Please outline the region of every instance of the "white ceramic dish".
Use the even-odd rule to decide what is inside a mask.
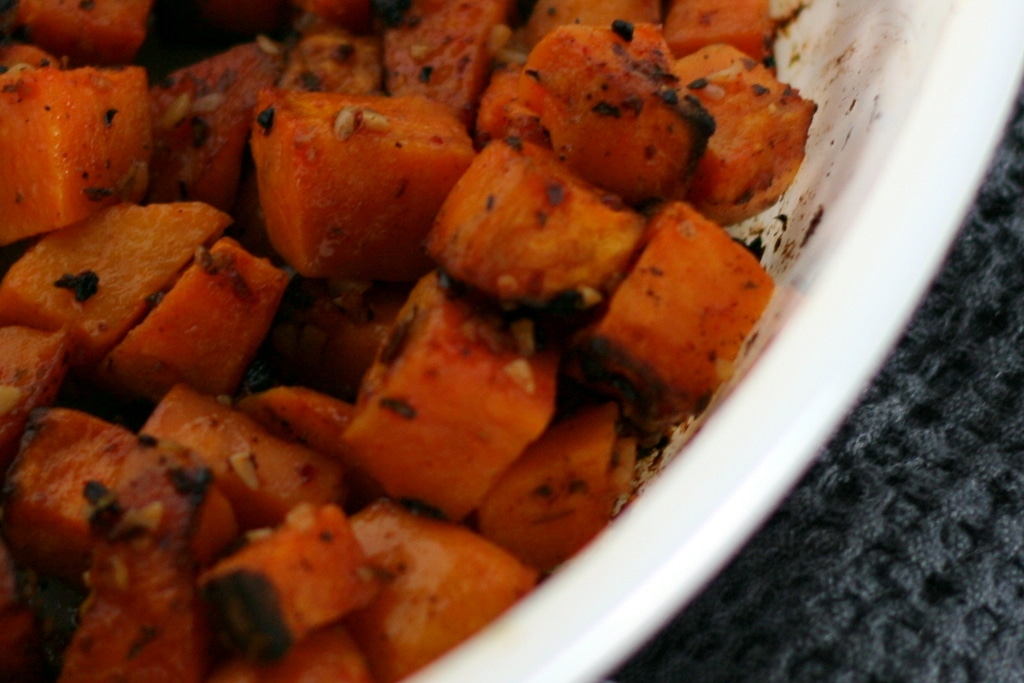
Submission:
[[[533,594],[486,631],[413,678],[416,683],[581,683],[598,679],[635,650],[715,574],[780,501],[809,464],[891,348],[950,245],[976,189],[1018,87],[1024,53],[1024,1],[1009,0],[781,0],[780,14],[803,7],[782,31],[777,57],[781,76],[819,104],[807,160],[796,183],[780,204],[743,228],[761,232],[767,264],[781,285],[739,379],[716,403],[699,432],[602,536]]]

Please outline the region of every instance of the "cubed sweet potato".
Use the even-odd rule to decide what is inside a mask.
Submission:
[[[34,67],[44,67],[58,64],[59,60],[52,55],[36,45],[25,43],[7,43],[0,46],[0,65],[9,69],[20,65],[26,65]]]
[[[491,319],[475,312],[467,302],[451,298],[433,273],[424,277],[413,291],[390,336],[363,382],[355,415],[343,436],[355,458],[393,497],[418,499],[458,521],[476,508],[495,480],[544,429],[553,415],[557,356],[551,351],[535,353],[519,351],[511,334],[503,330]]]
[[[406,283],[393,284],[345,281],[329,281],[298,278],[292,282],[271,334],[270,341],[274,360],[290,383],[300,384],[348,401],[354,400],[360,383],[406,299],[410,288]]]
[[[816,108],[814,103],[801,97],[797,90],[779,81],[768,68],[732,46],[721,44],[707,47],[676,61],[673,70],[692,96],[698,99],[716,120],[716,133],[709,141],[706,152],[697,165],[687,200],[706,216],[724,225],[736,223],[757,214],[773,205],[790,185],[803,161],[808,133]]]
[[[4,534],[16,559],[40,573],[80,585],[95,543],[90,534],[85,508],[89,496],[120,487],[125,481],[152,464],[151,448],[126,429],[76,410],[53,408],[34,412],[21,452],[11,467],[5,487]],[[208,563],[238,531],[231,509],[224,507],[222,493],[210,485],[191,535],[193,556],[201,563]]]
[[[594,386],[610,392],[624,402],[627,414],[643,428],[658,431],[686,414],[703,409],[716,388],[732,374],[734,360],[772,295],[774,283],[749,250],[731,238],[722,228],[682,202],[667,203],[651,221],[647,241],[638,262],[613,295],[603,316],[576,338],[577,372]]]
[[[67,57],[76,65],[92,64],[121,65],[133,61],[146,36],[149,16],[155,0],[90,0],[86,2],[66,2],[62,0],[17,0],[17,23],[25,28],[34,43],[59,57]]]
[[[533,9],[523,29],[523,38],[528,46],[533,46],[545,35],[558,26],[573,24],[607,27],[616,21],[634,24],[638,23],[661,24],[661,0],[605,0],[598,2],[591,0],[538,0]]]
[[[383,68],[381,39],[376,36],[355,35],[341,28],[326,26],[304,33],[289,50],[284,73],[278,83],[279,88],[364,95],[383,94]]]
[[[417,97],[381,97],[271,90],[260,93],[251,144],[258,174],[260,194],[270,240],[281,256],[303,276],[396,281],[415,280],[431,267],[421,244],[445,196],[473,159],[472,143],[463,126],[445,106]]]
[[[481,148],[492,140],[515,139],[547,147],[551,146],[546,132],[541,125],[539,115],[522,104],[519,99],[519,82],[522,71],[521,65],[504,64],[496,67],[481,97],[474,130],[474,141]]]
[[[615,404],[609,403],[583,410],[553,426],[526,450],[522,456],[499,479],[478,510],[478,528],[483,536],[503,547],[528,564],[542,571],[551,570],[577,552],[606,526],[620,497],[628,493],[635,461],[635,440],[617,436],[619,410]]]
[[[486,626],[531,589],[537,580],[537,573],[500,548],[462,526],[411,513],[391,502],[381,501],[354,515],[351,520],[354,533],[370,559],[386,578],[380,594],[369,606],[350,615],[346,620],[353,636],[365,654],[375,681],[389,683],[399,680],[424,666]]]
[[[224,237],[207,250],[200,247],[195,260],[144,320],[132,329],[101,363],[97,371],[98,380],[124,395],[158,401],[174,384],[185,383],[204,394],[234,394],[269,329],[288,281],[286,274],[265,260],[253,257],[230,238]]]
[[[97,482],[109,488],[119,481],[124,462],[134,450],[137,439],[130,431],[76,410],[56,408],[37,411],[33,414],[21,451],[11,467],[4,488],[4,535],[14,556],[21,563],[44,575],[54,576],[75,584],[81,584],[83,572],[87,569],[93,545],[86,517],[83,513],[86,503],[84,491],[89,481]]]
[[[0,327],[0,349],[4,349],[0,361],[0,473],[4,473],[17,452],[30,412],[36,408],[50,405],[56,399],[68,367],[70,351],[68,335],[64,331],[44,332],[20,326]]]
[[[627,29],[573,25],[557,27],[545,36],[530,53],[519,84],[522,103],[539,114],[541,123],[550,135],[552,147],[579,176],[622,197],[628,203],[635,205],[655,198],[683,198],[695,166],[715,128],[713,119],[696,99],[679,90],[677,78],[671,73],[671,54],[656,25],[638,24]]]
[[[394,95],[420,95],[449,106],[467,127],[474,121],[479,98],[486,85],[491,66],[491,59],[501,46],[495,42],[498,35],[508,37],[508,23],[512,4],[510,0],[478,0],[472,3],[461,0],[412,0],[398,22],[392,23],[384,32],[385,79],[388,92]]]
[[[279,662],[256,662],[240,657],[233,658],[222,664],[207,678],[206,683],[375,683],[371,677],[364,656],[344,625],[340,623],[315,631],[294,646]]]
[[[666,40],[675,55],[682,58],[704,47],[715,44],[730,44],[758,61],[770,57],[776,28],[776,24],[771,15],[771,0],[668,0],[663,30]]]
[[[336,505],[319,506],[299,505],[289,513],[283,525],[256,538],[237,552],[223,559],[200,576],[199,584],[215,618],[215,625],[235,647],[251,659],[271,661],[279,660],[311,631],[336,621],[353,610],[366,606],[379,590],[377,575],[369,565],[365,553],[353,534],[347,517]]]
[[[607,293],[627,269],[644,229],[644,219],[630,208],[607,203],[606,193],[577,177],[550,150],[527,143],[512,144],[495,140],[484,149],[454,187],[439,212],[426,244],[429,252],[447,273],[503,300],[544,303],[573,292]]]
[[[100,361],[147,312],[150,297],[158,294],[176,278],[199,246],[214,241],[230,223],[230,216],[199,202],[139,206],[124,204],[111,207],[80,223],[44,236],[12,266],[0,284],[0,325],[18,324],[45,330],[68,329],[73,343],[72,366],[91,367]]]
[[[267,50],[259,43],[245,43],[174,72],[151,88],[150,92],[154,131],[154,143],[147,202],[202,201],[224,211],[230,210],[236,196],[251,125],[251,114],[259,88],[272,86],[280,75],[283,60],[279,48]]]
[[[65,653],[60,683],[143,680],[155,683],[200,683],[204,678],[211,660],[211,636],[196,583],[196,563],[189,550],[189,540],[211,480],[211,473],[193,456],[175,445],[153,444],[142,447],[149,460],[113,489],[91,492],[90,528],[97,541],[89,571],[90,594],[80,611],[80,622]]]
[[[145,194],[151,139],[146,73],[142,68],[104,69],[87,68],[63,70],[54,65],[45,67],[18,67],[0,74],[0,170],[0,245],[61,228],[90,217],[106,206],[123,201],[137,201]]]
[[[295,443],[291,443],[273,436],[245,415],[221,403],[213,397],[201,394],[183,385],[177,385],[165,395],[141,430],[142,434],[175,442],[193,450],[207,463],[217,478],[218,485],[231,502],[240,525],[245,529],[276,525],[282,521],[289,510],[303,502],[317,505],[342,502],[344,494],[341,465],[332,458]]]
[[[379,484],[360,468],[360,464],[341,437],[355,413],[355,405],[301,386],[278,386],[263,392],[245,397],[237,403],[238,410],[249,416],[274,435],[290,441],[294,441],[337,459],[345,468],[346,494],[346,508],[356,509],[385,494]]]

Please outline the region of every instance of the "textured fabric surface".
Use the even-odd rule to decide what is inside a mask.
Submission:
[[[872,683],[913,681],[1010,683],[1024,680],[1024,123],[1022,91],[1013,118],[983,186],[942,271],[887,364],[799,486],[724,572],[652,642],[612,677],[619,683],[758,681]]]

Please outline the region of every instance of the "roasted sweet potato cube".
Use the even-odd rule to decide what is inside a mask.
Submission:
[[[355,413],[355,405],[302,386],[278,386],[263,392],[245,397],[237,403],[237,409],[249,416],[274,435],[287,440],[297,442],[337,459],[345,468],[346,492],[346,507],[356,509],[385,494],[380,485],[361,469],[358,461],[341,437]]]
[[[714,45],[700,50],[675,62],[674,71],[691,95],[697,98],[715,118],[717,129],[696,169],[686,200],[705,215],[723,225],[733,224],[755,215],[773,205],[790,185],[803,161],[808,134],[816,109],[816,104],[802,98],[797,90],[777,80],[770,70],[736,48],[726,45]]]
[[[0,173],[0,245],[64,227],[88,218],[112,203],[140,200],[145,191],[151,140],[151,128],[145,71],[137,66],[117,70],[88,68],[61,70],[55,65],[45,67],[13,68],[0,75]]]
[[[545,303],[571,292],[607,293],[626,271],[644,229],[644,219],[630,208],[608,203],[606,193],[575,176],[552,151],[526,143],[515,145],[495,140],[482,151],[449,194],[427,239],[428,251],[447,273],[503,300]]]
[[[257,43],[245,43],[176,71],[150,89],[154,142],[147,202],[202,201],[224,211],[230,211],[236,196],[251,126],[251,114],[259,89],[273,85],[279,77],[283,61],[278,47],[269,50]]]
[[[683,57],[712,44],[730,44],[758,61],[770,58],[776,27],[770,11],[771,0],[730,0],[726,3],[719,0],[668,0],[663,30],[666,40],[676,57]]]
[[[96,542],[89,573],[90,595],[81,609],[79,625],[65,654],[60,680],[72,683],[119,680],[144,680],[159,683],[201,683],[210,664],[211,637],[196,583],[196,563],[189,550],[189,539],[211,480],[211,474],[193,455],[173,445],[153,444],[142,449],[149,459],[115,488],[94,499],[89,523]]]
[[[215,617],[216,628],[250,659],[278,661],[311,631],[336,621],[353,610],[368,605],[379,589],[376,572],[369,566],[365,553],[353,534],[347,517],[336,505],[319,506],[299,505],[289,513],[283,525],[255,538],[239,551],[223,559],[201,575],[199,583]]]
[[[635,205],[656,198],[683,198],[694,168],[714,130],[714,120],[697,100],[679,91],[677,78],[671,74],[670,54],[657,26],[639,23],[627,31],[580,25],[560,26],[551,31],[531,51],[520,81],[520,95],[524,105],[539,113],[542,126],[549,132],[552,147],[578,175]]]
[[[8,43],[0,46],[0,65],[10,68],[20,65],[26,65],[34,67],[44,67],[58,64],[59,60],[38,46],[26,43]]]
[[[494,320],[477,313],[467,302],[449,297],[434,273],[424,277],[415,287],[390,337],[364,381],[354,416],[343,437],[355,458],[393,497],[417,499],[440,510],[457,521],[475,509],[497,478],[544,429],[553,415],[557,356],[551,351],[532,353],[519,351],[511,334],[500,329]]]
[[[18,324],[46,330],[68,329],[73,343],[72,366],[91,367],[100,361],[146,313],[152,297],[170,285],[192,258],[197,247],[215,240],[230,223],[231,217],[200,202],[142,206],[124,204],[111,207],[78,224],[44,236],[11,267],[0,284],[0,325]]]
[[[288,275],[264,259],[253,257],[230,238],[224,237],[207,250],[200,247],[194,262],[159,302],[151,313],[125,337],[100,364],[97,374],[99,380],[124,395],[158,401],[174,384],[185,383],[201,392],[214,395],[234,393],[269,329],[288,281]]]
[[[273,436],[248,417],[210,396],[201,394],[182,384],[168,392],[142,428],[140,433],[180,444],[195,451],[209,466],[217,478],[218,485],[231,502],[240,525],[245,529],[276,525],[282,521],[289,510],[301,503],[321,504],[341,502],[343,498],[342,466],[332,458],[295,443],[291,443]]]
[[[14,562],[2,540],[0,540],[0,672],[3,676],[3,680],[15,683],[31,683],[44,680],[43,654],[41,644],[41,635],[34,612],[21,598]]]
[[[614,22],[623,22],[623,31],[629,23],[661,24],[661,0],[604,0],[598,3],[591,0],[539,0],[534,7],[524,27],[523,37],[527,45],[533,46],[545,35],[558,26],[573,24],[608,27]]]
[[[17,23],[26,29],[34,43],[59,57],[68,57],[74,65],[88,64],[121,65],[133,61],[146,36],[148,21],[154,0],[91,0],[87,2],[66,2],[62,0],[17,0]]]
[[[356,33],[369,33],[372,27],[373,14],[371,10],[372,4],[371,0],[290,0],[291,4],[327,22]]]
[[[360,95],[383,94],[383,68],[381,39],[376,36],[355,35],[341,28],[326,26],[304,33],[295,45],[289,49],[284,73],[278,83],[279,88],[312,91],[333,92]]]
[[[118,482],[125,461],[135,449],[137,439],[130,431],[76,410],[56,408],[37,411],[33,415],[21,451],[9,470],[5,485],[4,518],[4,535],[15,558],[21,563],[44,575],[53,576],[81,585],[83,571],[87,569],[93,544],[84,510],[87,502],[83,491],[91,480],[110,488]]]
[[[478,528],[483,536],[503,547],[528,564],[542,571],[551,570],[577,552],[607,525],[619,499],[629,492],[635,460],[635,439],[619,438],[616,427],[620,411],[614,402],[586,409],[554,425],[525,451],[523,455],[499,479],[478,510]]]
[[[507,26],[512,4],[511,0],[478,0],[474,2],[459,0],[413,0],[399,19],[384,31],[385,80],[388,92],[394,95],[420,95],[449,106],[467,127],[474,121],[480,96],[487,82],[493,56],[502,46],[501,37],[508,38],[510,32]]]
[[[50,405],[56,399],[68,367],[70,351],[68,335],[64,331],[44,332],[20,326],[0,327],[0,346],[3,350],[3,355],[0,359],[0,473],[5,472],[17,452],[30,412],[36,408]]]
[[[405,283],[395,284],[343,281],[329,281],[298,278],[291,283],[270,337],[273,359],[289,382],[303,385],[348,401],[354,400],[362,378],[372,363],[407,297],[410,287]]]
[[[355,409],[355,405],[301,386],[278,386],[257,394],[248,395],[237,403],[237,409],[255,420],[278,437],[308,445],[316,450],[334,454],[341,458],[347,449],[337,439],[351,421]]]
[[[474,132],[474,139],[477,145],[482,147],[493,140],[512,138],[524,142],[529,142],[546,147],[551,145],[546,132],[540,124],[539,115],[522,104],[519,99],[519,82],[522,71],[521,65],[508,64],[495,67],[488,84],[481,96]]]
[[[577,371],[589,382],[623,400],[627,415],[645,429],[657,431],[680,418],[705,406],[715,389],[732,374],[734,360],[772,295],[774,283],[752,254],[715,223],[680,201],[667,204],[651,221],[646,245],[635,267],[612,296],[604,316],[576,338]]]
[[[371,677],[363,654],[352,638],[344,624],[338,623],[311,633],[301,641],[295,644],[281,660],[276,662],[261,662],[249,660],[239,656],[228,660],[221,665],[206,679],[206,683],[375,683]]]
[[[537,573],[500,548],[464,527],[424,516],[417,516],[390,502],[381,500],[351,518],[353,531],[373,564],[379,568],[386,579],[379,595],[369,606],[350,615],[346,620],[353,636],[365,654],[375,681],[389,683],[401,679],[424,666],[486,626],[531,589],[536,583]]]
[[[260,93],[251,145],[258,173],[259,189],[270,241],[281,256],[303,276],[396,281],[413,281],[431,268],[421,244],[445,196],[473,159],[472,143],[463,126],[445,106],[417,97],[380,97],[273,90]]]
[[[135,435],[123,428],[76,410],[55,408],[35,412],[21,451],[11,467],[5,487],[4,532],[13,553],[20,562],[45,575],[58,577],[73,584],[80,584],[96,541],[90,535],[85,509],[89,496],[103,496],[102,492],[115,489],[140,470],[153,464],[149,446],[141,445]],[[223,505],[223,495],[211,485],[206,492],[200,515],[191,535],[193,555],[202,563],[209,562],[238,532],[232,511]]]

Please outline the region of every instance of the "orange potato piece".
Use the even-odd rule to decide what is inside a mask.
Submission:
[[[132,66],[120,70],[88,68],[65,70],[50,66],[38,68],[14,69],[0,75],[0,157],[5,161],[0,166],[0,216],[0,245],[61,228],[83,220],[119,201],[136,201],[144,195],[151,142],[151,129],[145,70]]]
[[[528,564],[542,571],[549,571],[576,553],[608,524],[618,500],[629,492],[635,460],[635,439],[619,439],[616,428],[619,412],[616,404],[611,403],[586,409],[553,426],[526,450],[523,455],[500,478],[478,510],[478,526],[482,535],[508,550]]]
[[[284,519],[287,512],[300,503],[307,502],[315,505],[340,502],[343,498],[342,468],[334,459],[300,445],[274,437],[245,415],[221,403],[215,398],[198,393],[184,385],[178,385],[166,394],[139,433],[175,442],[195,451],[209,466],[217,478],[218,485],[231,502],[241,527],[247,529],[276,525]]]
[[[712,44],[730,44],[758,61],[770,58],[776,27],[770,13],[770,0],[730,0],[726,3],[719,0],[668,0],[663,30],[666,41],[676,57],[683,57]]]
[[[376,36],[355,35],[341,28],[326,26],[304,33],[295,45],[290,48],[284,73],[278,83],[279,88],[342,93],[360,95],[383,94],[383,69],[381,40]]]
[[[417,499],[444,512],[450,519],[459,520],[475,509],[498,477],[544,429],[553,415],[557,356],[550,351],[524,356],[491,320],[475,313],[467,303],[449,297],[434,273],[424,277],[414,289],[387,343],[364,381],[357,404],[357,411],[343,437],[363,470],[375,478],[392,497]]]
[[[4,503],[4,534],[12,553],[19,562],[45,575],[58,577],[75,584],[82,583],[82,572],[87,569],[93,545],[84,511],[86,500],[83,492],[88,481],[96,481],[110,488],[118,482],[125,461],[135,449],[137,438],[128,430],[75,410],[55,408],[36,411],[30,424],[20,453],[10,468],[7,478],[7,493]]]
[[[365,654],[375,681],[379,683],[392,683],[421,668],[486,626],[531,589],[536,583],[537,573],[503,550],[464,527],[411,513],[391,502],[381,500],[351,518],[354,533],[370,559],[387,577],[379,595],[369,606],[350,615],[346,621],[354,638]]]
[[[644,229],[644,218],[627,208],[606,204],[606,194],[572,174],[552,151],[526,143],[515,146],[498,140],[487,146],[457,183],[442,206],[427,242],[428,251],[447,273],[503,300],[544,303],[567,293],[586,291],[608,292],[628,266]]]
[[[706,405],[713,391],[732,374],[732,364],[772,295],[774,283],[752,254],[715,223],[682,202],[667,203],[650,222],[647,243],[636,265],[611,298],[606,313],[592,326],[581,333],[576,340],[580,374],[592,384],[614,394],[624,401],[628,416],[653,432]]]
[[[206,683],[373,683],[364,657],[345,626],[339,623],[315,631],[299,642],[278,662],[255,662],[239,657],[230,660],[220,666],[206,679]]]
[[[4,532],[15,558],[43,574],[58,577],[75,584],[80,584],[96,541],[90,535],[85,509],[87,488],[115,490],[135,473],[153,464],[149,446],[140,446],[138,437],[125,429],[76,410],[54,408],[34,413],[23,447],[8,474],[8,493],[4,505]],[[214,485],[207,489],[197,525],[192,534],[192,553],[201,563],[209,562],[238,531],[231,509],[225,507],[222,494]]]
[[[66,2],[62,0],[18,0],[17,23],[25,27],[31,36],[32,42],[59,57],[68,56],[73,64],[94,64],[121,65],[133,61],[146,36],[147,24],[154,0],[90,0],[86,2]]]
[[[615,21],[635,23],[661,24],[661,0],[604,0],[597,2],[590,0],[538,0],[523,30],[524,42],[529,46],[533,46],[545,35],[558,26],[573,24],[608,27]]]
[[[679,91],[677,79],[671,73],[670,53],[656,25],[638,24],[626,30],[579,25],[559,26],[546,35],[531,51],[520,80],[520,96],[524,105],[539,113],[541,123],[549,133],[553,149],[575,173],[589,181],[619,196],[633,206],[657,198],[683,198],[694,168],[714,130],[714,121],[698,101]]]
[[[149,89],[154,127],[154,147],[147,202],[201,201],[228,212],[236,197],[250,131],[251,115],[259,88],[273,86],[281,72],[282,58],[256,43],[246,43],[174,72]]]
[[[302,276],[397,281],[413,281],[431,268],[421,244],[445,196],[473,159],[472,143],[463,126],[446,107],[418,97],[380,97],[274,90],[260,93],[252,142],[259,182],[259,190],[271,244]]]
[[[798,91],[778,81],[770,70],[736,48],[722,44],[707,47],[676,61],[673,70],[692,95],[696,97],[715,118],[717,129],[696,169],[686,200],[706,216],[725,226],[753,216],[773,205],[790,185],[803,161],[808,133],[816,108],[814,103],[802,98]]]
[[[506,24],[509,19],[512,4],[511,0],[478,0],[472,3],[461,0],[413,0],[398,21],[391,23],[384,33],[385,80],[388,92],[394,95],[420,95],[449,106],[467,127],[474,121],[480,96],[486,85],[491,66],[491,59],[500,46],[494,43],[494,35],[508,34]]]
[[[209,471],[190,454],[173,445],[150,444],[142,449],[148,461],[117,487],[89,500],[94,505],[89,524],[97,542],[89,572],[90,594],[80,610],[79,623],[64,656],[60,683],[143,680],[155,683],[201,683],[210,664],[211,636],[195,580],[196,563],[189,550],[189,538],[211,480]]]
[[[494,69],[489,82],[481,96],[474,133],[474,140],[478,146],[482,147],[493,140],[514,138],[522,142],[528,142],[546,147],[551,147],[546,132],[540,124],[539,115],[522,104],[519,99],[519,82],[522,71],[521,65],[500,65]]]
[[[286,274],[265,260],[253,257],[230,238],[221,238],[210,250],[199,249],[197,258],[145,319],[130,331],[125,338],[100,364],[97,375],[101,382],[127,396],[140,396],[157,402],[175,384],[186,383],[201,393],[233,395],[268,331],[288,281]]]
[[[4,349],[0,361],[0,473],[5,472],[17,452],[21,438],[28,421],[30,412],[36,408],[51,405],[56,398],[67,370],[70,352],[68,335],[64,331],[44,332],[20,326],[0,327],[0,349]]]
[[[315,629],[336,621],[353,610],[366,606],[378,592],[376,577],[343,512],[334,505],[321,506],[299,505],[289,513],[283,525],[253,540],[237,552],[221,560],[199,577],[199,584],[208,603],[213,609],[218,629],[249,658],[269,661],[280,660],[298,642]]]
[[[49,53],[35,45],[24,43],[11,43],[0,46],[0,65],[10,68],[20,64],[25,64],[36,67],[44,67],[56,64],[60,61]]]
[[[44,236],[12,266],[0,284],[0,325],[18,324],[51,331],[67,327],[73,341],[72,366],[91,367],[101,360],[147,312],[149,298],[168,286],[191,259],[197,247],[218,237],[231,221],[230,216],[199,202],[141,206],[122,204],[104,210],[82,223]]]
[[[406,283],[396,284],[301,279],[292,283],[271,334],[271,346],[275,354],[274,359],[290,382],[300,384],[345,400],[354,400],[363,377],[388,333],[408,295],[410,287]]]
[[[302,386],[280,386],[244,398],[237,403],[237,409],[250,417],[276,436],[305,445],[338,460],[346,471],[346,507],[356,509],[385,494],[379,484],[360,468],[360,464],[341,437],[355,414],[355,405]]]

